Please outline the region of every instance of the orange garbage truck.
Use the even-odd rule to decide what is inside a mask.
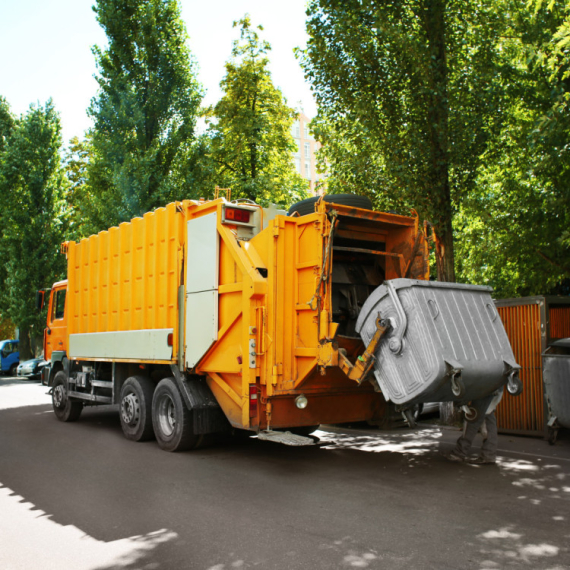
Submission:
[[[49,386],[56,418],[68,422],[77,420],[85,406],[118,405],[123,435],[136,442],[155,437],[160,447],[172,452],[200,447],[207,435],[240,429],[255,433],[260,438],[293,445],[313,443],[307,436],[321,424],[362,421],[381,423],[391,400],[405,412],[421,401],[454,401],[462,405],[507,383],[513,393],[519,390],[518,368],[490,296],[490,288],[429,282],[427,231],[417,217],[375,211],[363,197],[332,195],[301,202],[287,212],[246,201],[230,202],[224,199],[176,202],[77,242],[67,242],[61,247],[67,258],[67,280],[55,283],[49,292],[48,322],[44,337],[45,358],[50,362],[42,378]],[[44,291],[39,293],[39,306],[43,306]]]

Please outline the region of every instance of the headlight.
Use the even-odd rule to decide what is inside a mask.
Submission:
[[[300,409],[304,409],[306,408],[308,404],[308,400],[305,395],[301,394],[295,400],[295,405]]]

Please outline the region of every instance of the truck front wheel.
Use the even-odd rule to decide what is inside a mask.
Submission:
[[[66,374],[62,371],[58,371],[54,378],[52,390],[52,403],[54,412],[58,420],[66,422],[76,421],[79,417],[83,408],[83,403],[80,401],[71,400],[68,396],[67,379]]]
[[[194,434],[191,413],[186,406],[173,378],[164,378],[158,385],[154,393],[152,405],[152,420],[156,439],[159,445],[163,450],[172,452],[188,450],[199,447],[203,439],[203,434]]]
[[[122,386],[120,396],[120,419],[123,432],[126,438],[133,441],[143,441],[151,439],[153,435],[152,414],[152,402],[155,385],[150,379],[142,376],[135,376],[127,379]]]

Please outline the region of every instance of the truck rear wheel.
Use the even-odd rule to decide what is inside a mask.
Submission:
[[[58,420],[66,422],[76,421],[79,417],[83,408],[83,403],[80,401],[71,400],[68,396],[68,392],[67,375],[62,371],[58,371],[54,378],[52,390],[52,402],[54,413]]]
[[[188,450],[199,447],[203,440],[203,434],[194,434],[191,413],[186,406],[173,378],[164,378],[158,385],[154,393],[152,405],[152,420],[156,439],[159,445],[163,450],[172,452]]]
[[[127,379],[122,386],[120,396],[120,419],[123,432],[126,438],[133,441],[143,441],[151,439],[153,435],[152,412],[152,404],[153,394],[155,386],[153,382],[147,378],[142,376],[135,376]]]

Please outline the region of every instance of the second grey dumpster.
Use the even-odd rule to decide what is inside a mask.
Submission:
[[[552,445],[556,442],[559,428],[570,428],[570,337],[552,342],[543,354],[543,380],[549,415],[547,424],[548,428],[548,440]]]

